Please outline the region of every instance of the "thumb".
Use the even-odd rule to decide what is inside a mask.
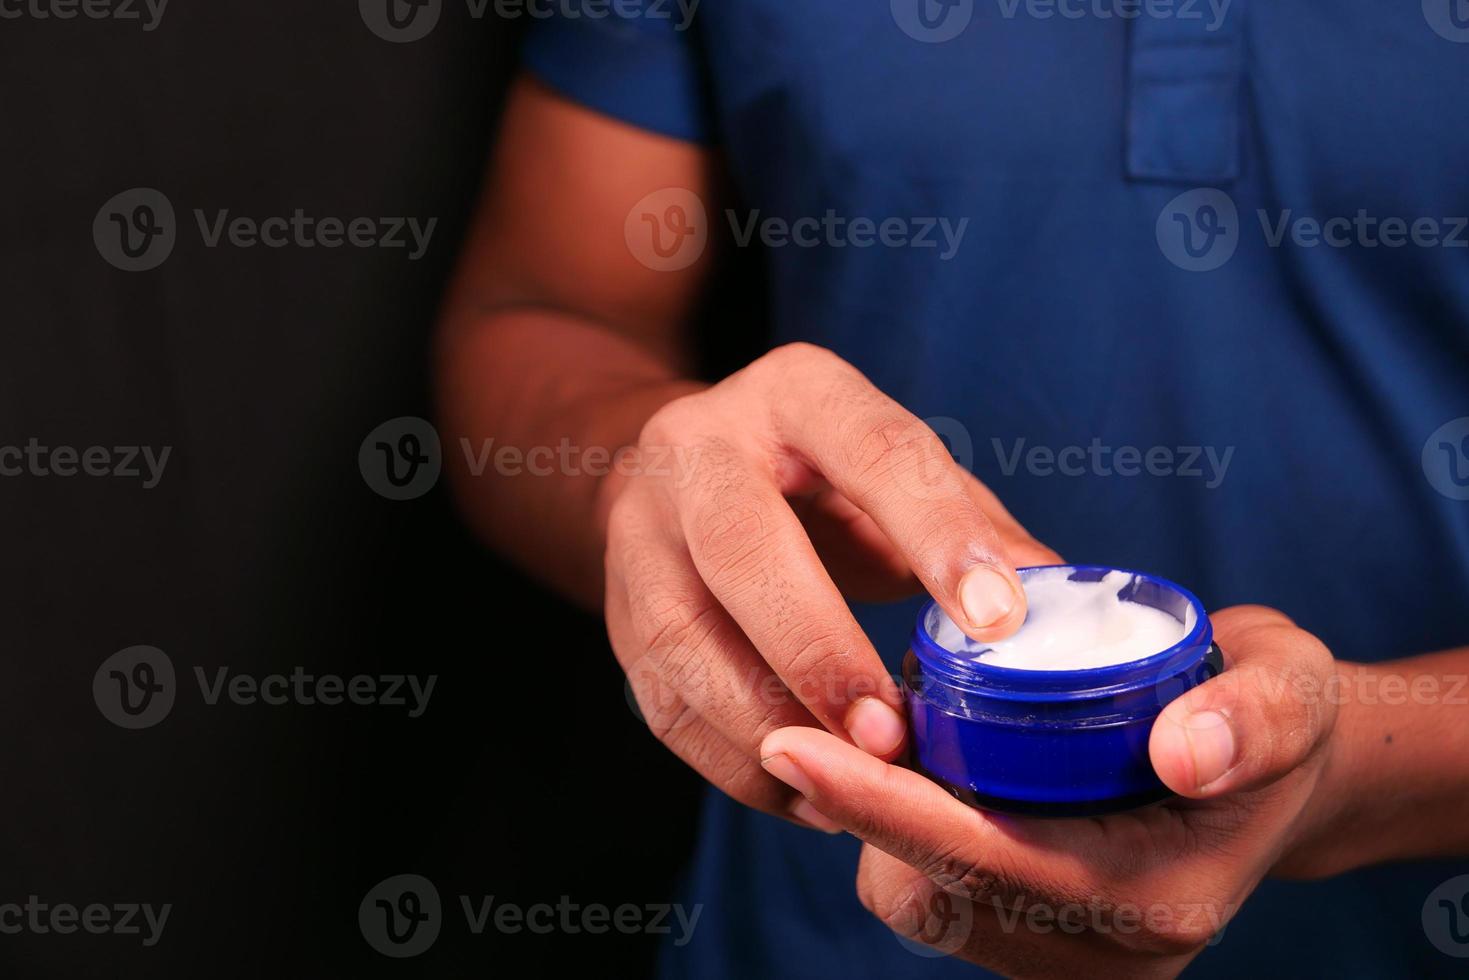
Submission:
[[[1337,674],[1334,659],[1322,643],[1275,609],[1240,605],[1211,616],[1227,670],[1176,699],[1161,713],[1152,730],[1149,749],[1155,772],[1170,789],[1185,797],[1205,799],[1268,785],[1295,770],[1311,756],[1330,733],[1336,716],[1331,687]]]

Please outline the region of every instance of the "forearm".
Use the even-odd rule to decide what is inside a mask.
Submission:
[[[494,310],[451,308],[439,333],[437,383],[446,472],[467,520],[486,541],[537,578],[591,609],[601,606],[604,514],[597,513],[603,485],[633,460],[617,453],[634,444],[644,422],[662,405],[701,386],[679,378],[677,365],[594,321],[554,310],[512,306]]]
[[[1287,876],[1320,877],[1383,861],[1469,854],[1469,647],[1378,664],[1340,663],[1338,690],[1324,693],[1340,706],[1319,797],[1322,803],[1303,832],[1301,848],[1281,869]]]

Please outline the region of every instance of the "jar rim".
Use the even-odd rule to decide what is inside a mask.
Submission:
[[[1065,569],[1075,572],[1103,573],[1120,572],[1181,596],[1193,614],[1194,624],[1180,640],[1163,650],[1135,660],[1098,667],[1063,670],[1037,670],[989,665],[971,656],[963,656],[939,644],[930,633],[926,622],[938,604],[930,598],[920,609],[913,632],[912,649],[919,662],[940,679],[976,693],[1002,697],[1051,694],[1053,698],[1100,696],[1134,687],[1140,679],[1160,676],[1159,671],[1190,650],[1202,656],[1212,641],[1212,625],[1201,602],[1192,592],[1165,578],[1132,569],[1090,563],[1018,567],[1018,573]],[[1190,669],[1192,663],[1179,662],[1177,672]]]

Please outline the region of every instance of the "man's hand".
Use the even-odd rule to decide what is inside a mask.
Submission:
[[[1325,647],[1278,612],[1260,607],[1235,607],[1213,616],[1227,671],[1169,704],[1153,728],[1150,751],[1155,770],[1182,799],[1150,808],[1092,819],[1050,820],[1005,817],[969,808],[914,772],[881,762],[820,731],[790,727],[767,736],[760,751],[765,769],[804,795],[818,812],[865,841],[856,884],[863,905],[899,934],[1011,976],[1174,976],[1220,931],[1265,874],[1282,863],[1337,804],[1318,792],[1333,755],[1335,661]]]
[[[607,516],[606,615],[611,642],[650,728],[671,750],[732,797],[756,808],[832,831],[835,825],[759,766],[761,739],[790,725],[822,727],[841,736],[830,741],[879,766],[902,750],[906,732],[899,689],[849,610],[843,594],[862,599],[893,598],[925,587],[968,634],[980,640],[1005,637],[1023,622],[1026,607],[1013,564],[1055,564],[1058,556],[1033,540],[988,490],[954,462],[933,432],[834,354],[807,344],[778,349],[713,388],[677,399],[659,410],[642,429],[637,455],[604,485],[602,513]]]

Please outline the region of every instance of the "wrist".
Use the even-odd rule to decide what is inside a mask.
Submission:
[[[1319,780],[1276,873],[1288,877],[1325,877],[1379,862],[1462,853],[1469,849],[1464,817],[1469,816],[1469,794],[1464,791],[1469,732],[1449,713],[1463,710],[1452,706],[1462,673],[1441,673],[1445,666],[1463,663],[1436,655],[1384,664],[1340,663],[1337,688],[1329,696],[1338,707],[1336,724],[1327,745]]]

